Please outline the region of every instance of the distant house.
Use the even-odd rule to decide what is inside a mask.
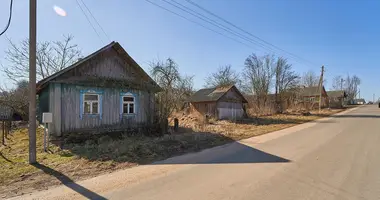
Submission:
[[[354,99],[354,104],[358,105],[362,105],[366,103],[365,99],[361,99],[363,98],[359,99]]]
[[[344,101],[347,96],[346,92],[342,90],[339,90],[335,91],[327,91],[327,93],[329,101],[329,106],[332,108],[342,108],[344,105]]]
[[[323,85],[322,90],[322,92],[319,86],[313,86],[311,87],[304,87],[300,89],[300,97],[301,97],[303,102],[311,104],[313,107],[314,108],[318,106],[319,104],[319,100],[320,96],[322,97],[321,106],[322,107],[327,107],[328,105],[328,95]]]
[[[113,42],[70,66],[38,82],[37,87],[37,92],[39,100],[39,116],[44,112],[51,112],[53,115],[53,123],[49,128],[51,133],[60,137],[63,133],[90,130],[101,130],[102,128],[147,126],[152,123],[154,111],[154,99],[155,93],[161,89],[149,76],[127,53],[118,42]]]
[[[248,102],[245,98],[237,88],[233,84],[232,86],[213,88],[208,88],[202,89],[198,91],[193,95],[189,98],[190,106],[191,110],[198,112],[203,115],[207,115],[214,118],[219,119],[236,119],[243,118],[245,115],[243,104]]]

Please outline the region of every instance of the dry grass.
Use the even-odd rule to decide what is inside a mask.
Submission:
[[[64,150],[60,150],[57,146],[51,145],[49,153],[43,152],[42,133],[40,128],[37,133],[37,147],[38,162],[42,165],[47,167],[51,173],[44,172],[37,166],[29,165],[27,161],[28,155],[28,138],[26,129],[20,129],[12,133],[7,141],[7,146],[0,147],[0,166],[1,170],[0,177],[0,190],[1,198],[10,197],[32,192],[38,190],[46,189],[50,186],[65,183],[61,180],[70,181],[75,181],[91,177],[140,164],[144,164],[189,152],[198,151],[207,148],[227,143],[232,141],[231,139],[219,134],[195,133],[190,133],[178,135],[166,135],[163,137],[149,137],[143,136],[127,137],[115,140],[107,136],[101,137],[97,141],[89,140],[82,144],[67,144]]]
[[[282,129],[290,127],[295,125],[304,123],[315,120],[319,118],[328,116],[335,113],[342,111],[342,109],[325,109],[320,112],[316,111],[312,111],[311,115],[305,116],[298,114],[279,114],[267,116],[263,116],[256,118],[251,118],[238,121],[229,121],[225,120],[217,121],[212,120],[208,123],[203,123],[203,120],[190,115],[191,116],[183,116],[179,118],[180,120],[179,122],[183,132],[191,131],[200,132],[207,132],[219,134],[223,135],[234,140],[238,140],[260,135]]]
[[[161,137],[150,137],[142,136],[124,137],[120,139],[113,139],[108,136],[104,136],[97,139],[90,139],[81,144],[66,144],[63,151],[56,146],[51,145],[49,153],[43,152],[42,145],[42,129],[38,129],[37,134],[37,158],[39,163],[50,169],[54,173],[48,173],[37,166],[27,164],[28,152],[28,138],[26,129],[20,129],[12,132],[7,141],[7,146],[0,147],[0,166],[1,170],[0,177],[0,198],[15,196],[39,190],[46,189],[51,186],[63,183],[62,175],[66,181],[75,181],[99,175],[105,173],[141,164],[146,164],[154,161],[189,152],[193,152],[212,147],[228,143],[233,141],[263,134],[299,124],[338,112],[339,110],[334,110],[330,111],[325,111],[320,115],[300,116],[302,115],[278,115],[268,116],[236,122],[224,121],[211,121],[207,124],[197,118],[184,116],[180,120],[180,125],[187,125],[181,129],[186,133],[179,134],[167,135]]]

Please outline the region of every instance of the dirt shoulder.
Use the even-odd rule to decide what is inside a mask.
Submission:
[[[227,121],[217,121],[205,124],[193,124],[183,122],[181,128],[182,132],[161,137],[132,136],[115,139],[106,136],[96,139],[90,139],[84,143],[76,144],[66,144],[63,150],[54,145],[50,147],[49,152],[43,152],[42,145],[42,129],[37,130],[37,157],[39,164],[30,166],[27,162],[28,152],[28,137],[26,129],[20,129],[13,132],[7,140],[6,146],[0,146],[0,198],[5,198],[17,196],[39,190],[44,190],[57,185],[85,179],[103,174],[130,167],[145,164],[190,152],[195,152],[204,149],[251,137],[260,135],[307,122],[342,111],[343,110],[325,110],[321,113],[313,113],[309,116],[297,115],[273,115],[233,122]]]

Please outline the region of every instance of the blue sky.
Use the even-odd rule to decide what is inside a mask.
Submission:
[[[203,7],[217,14],[259,37],[312,63],[297,59],[292,59],[285,53],[276,51],[276,55],[288,57],[297,72],[302,73],[309,70],[319,73],[322,63],[326,68],[327,90],[330,86],[332,78],[337,75],[357,74],[362,80],[361,96],[372,101],[372,95],[380,96],[379,79],[380,69],[377,60],[380,56],[379,45],[380,27],[378,21],[380,17],[380,1],[374,0],[334,0],[224,0],[192,0]],[[267,53],[273,53],[254,45],[250,48],[183,19],[151,4],[144,0],[119,0],[97,1],[83,0],[109,35],[110,41],[99,29],[103,43],[90,26],[75,0],[39,0],[38,5],[38,30],[37,37],[38,41],[55,40],[61,39],[64,34],[72,34],[85,55],[90,53],[107,44],[112,40],[120,42],[126,50],[145,70],[149,70],[149,62],[156,59],[165,59],[170,56],[179,64],[181,73],[195,76],[195,88],[203,87],[205,77],[216,70],[219,66],[229,64],[238,72],[242,70],[245,58],[252,53],[260,55]],[[13,40],[20,40],[28,37],[28,20],[29,12],[27,0],[15,0],[14,5],[12,24],[6,34]],[[0,30],[5,26],[8,15],[8,0],[1,0],[0,5]],[[202,23],[199,19],[193,17],[175,8],[160,0],[151,0],[158,4]],[[3,35],[0,39],[0,60],[5,65],[4,52],[9,46]],[[68,16],[62,17],[56,14],[53,9],[54,4],[66,10]],[[5,79],[5,75],[0,73],[0,83],[11,85],[10,81]],[[184,0],[175,0],[187,6],[192,6]]]

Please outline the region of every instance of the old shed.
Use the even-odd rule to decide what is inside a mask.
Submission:
[[[329,102],[327,93],[324,86],[321,87],[317,86],[313,86],[309,87],[304,87],[300,89],[300,96],[305,104],[309,104],[309,106],[313,109],[318,107],[320,96],[321,98],[321,107],[328,107]]]
[[[189,100],[190,104],[191,111],[198,112],[203,115],[207,115],[214,118],[219,119],[236,119],[243,118],[245,115],[244,104],[248,102],[238,89],[233,85],[230,86],[213,88],[207,88],[201,89],[191,96]]]
[[[38,82],[37,87],[37,93],[39,96],[39,116],[44,112],[51,112],[53,116],[53,122],[49,129],[52,134],[59,136],[66,132],[89,131],[98,132],[103,129],[126,128],[130,127],[147,126],[153,122],[154,106],[154,94],[161,89],[149,76],[128,54],[118,42],[113,42],[70,66]]]
[[[347,96],[346,92],[342,90],[339,90],[335,91],[327,91],[327,93],[329,101],[329,106],[332,108],[342,108],[344,105],[344,101]]]

